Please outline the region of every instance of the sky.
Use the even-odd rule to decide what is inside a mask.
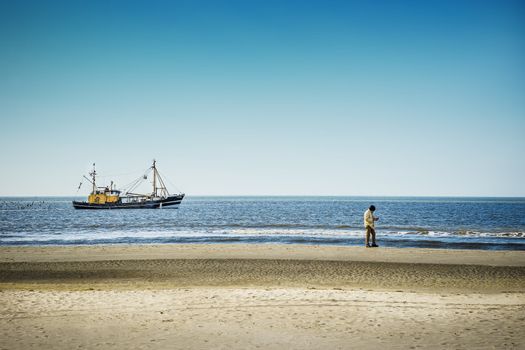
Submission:
[[[88,186],[77,192],[79,182],[95,161],[102,182],[117,174],[145,171],[155,157],[162,174],[188,195],[340,195],[389,196],[525,196],[525,3],[521,1],[301,1],[297,0],[187,1],[12,1],[0,0],[0,196],[23,195],[86,195]]]

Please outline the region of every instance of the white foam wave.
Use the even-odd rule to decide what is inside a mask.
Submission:
[[[275,237],[292,236],[315,239],[330,238],[355,238],[364,236],[364,230],[319,229],[279,228],[238,228],[230,229],[223,227],[219,228],[209,228],[205,230],[186,229],[172,230],[139,230],[135,231],[127,230],[103,231],[84,231],[72,233],[22,233],[0,237],[0,244],[50,242],[84,242],[117,241],[122,242],[167,240],[181,238],[197,238],[203,240],[217,238],[241,238],[254,237],[263,238],[263,236]],[[418,231],[402,230],[390,231],[378,229],[376,233],[380,236],[402,237],[407,236],[416,237],[420,239],[431,238],[505,238],[525,238],[525,233],[521,231],[509,232],[490,232],[462,231],[460,235],[456,232],[434,231]]]

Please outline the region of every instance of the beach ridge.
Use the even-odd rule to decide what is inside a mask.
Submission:
[[[52,288],[55,284],[61,289],[65,283],[78,286],[95,284],[100,288],[134,287],[141,288],[146,286],[168,288],[184,286],[189,287],[228,287],[251,286],[267,287],[366,288],[386,290],[462,291],[479,292],[525,291],[525,252],[462,251],[418,250],[416,254],[410,249],[379,249],[371,250],[358,247],[247,245],[161,245],[155,246],[86,246],[64,247],[0,247],[0,288],[20,288],[24,286]]]

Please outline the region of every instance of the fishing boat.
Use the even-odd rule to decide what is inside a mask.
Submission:
[[[152,166],[140,177],[127,186],[122,190],[116,189],[113,182],[108,186],[98,187],[96,181],[97,172],[93,163],[93,169],[89,174],[91,178],[84,176],[85,179],[90,182],[92,186],[92,190],[86,201],[72,201],[74,209],[156,209],[170,206],[176,208],[181,202],[185,195],[184,193],[170,194],[167,189],[164,182],[157,169],[155,159]],[[143,181],[147,180],[150,175],[153,179],[153,188],[151,193],[144,194],[132,193]],[[81,181],[79,188],[82,184]]]

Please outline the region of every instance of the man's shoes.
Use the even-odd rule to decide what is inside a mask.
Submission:
[[[371,248],[372,246],[368,244],[364,246],[366,247],[364,248]]]
[[[369,247],[380,247],[378,245],[374,243],[375,244],[373,244]]]

